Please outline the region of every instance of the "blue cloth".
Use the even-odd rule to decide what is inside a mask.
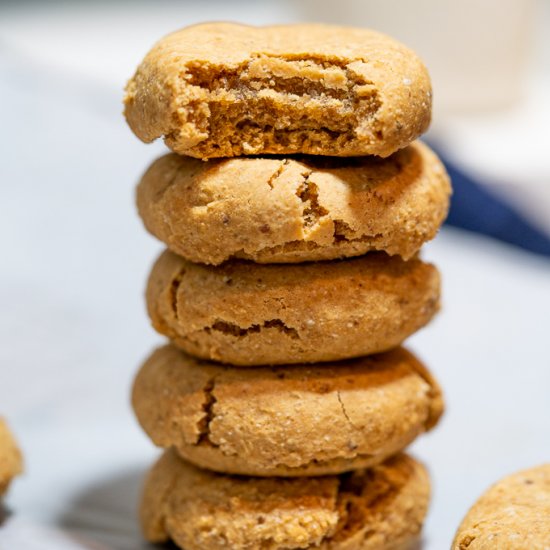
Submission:
[[[477,181],[440,155],[448,171],[452,181],[454,193],[452,198],[450,211],[446,224],[482,234],[519,247],[537,254],[550,257],[550,237],[540,230],[502,198],[489,191],[481,182]]]

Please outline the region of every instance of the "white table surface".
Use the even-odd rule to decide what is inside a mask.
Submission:
[[[141,542],[134,511],[143,473],[158,454],[137,426],[129,406],[129,387],[140,360],[161,340],[148,325],[142,295],[147,271],[161,246],[145,233],[134,211],[133,186],[146,165],[164,150],[161,144],[146,146],[133,137],[120,116],[121,81],[113,84],[121,64],[126,78],[152,40],[175,25],[167,19],[142,19],[143,39],[120,32],[129,45],[105,54],[103,71],[98,71],[97,57],[82,57],[82,71],[75,77],[75,50],[60,37],[63,27],[75,46],[88,39],[100,16],[86,18],[79,33],[53,14],[23,20],[16,14],[0,23],[0,54],[1,88],[0,239],[2,254],[0,273],[0,413],[8,417],[25,453],[26,474],[14,483],[6,503],[13,512],[0,531],[0,550],[88,549],[135,550],[148,547]],[[445,390],[448,411],[438,428],[414,444],[412,451],[429,466],[434,481],[434,499],[425,530],[423,549],[446,549],[464,512],[486,486],[506,473],[550,460],[550,354],[550,262],[497,243],[458,231],[446,230],[425,250],[425,257],[437,263],[444,276],[444,309],[435,322],[408,342],[429,365]],[[248,20],[282,20],[280,12],[249,8]],[[111,30],[122,23],[122,8],[105,23],[106,43],[114,44]],[[56,40],[67,50],[62,64],[54,55]],[[221,6],[217,18],[226,17]]]

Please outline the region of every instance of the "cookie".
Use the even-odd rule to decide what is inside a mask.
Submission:
[[[147,229],[176,253],[194,262],[217,265],[231,258],[247,259],[261,263],[290,263],[323,260],[362,255],[371,250],[380,250],[410,259],[424,243],[434,237],[448,212],[450,192],[449,179],[441,162],[426,145],[417,142],[386,159],[374,157],[339,158],[330,157],[262,158],[247,157],[206,162],[173,154],[162,157],[151,166],[142,179],[137,190],[138,209]]]
[[[440,287],[439,274],[435,267],[416,258],[406,262],[397,256],[391,257],[383,253],[372,253],[361,257],[339,261],[281,265],[275,264],[264,265],[241,261],[228,262],[216,267],[194,264],[166,250],[155,263],[148,282],[146,296],[149,315],[156,330],[172,339],[175,345],[195,356],[236,365],[290,364],[339,360],[386,351],[398,345],[407,337],[426,324],[438,310]]]
[[[155,351],[142,367],[134,383],[132,399],[134,410],[143,429],[159,447],[175,447],[183,457],[198,466],[225,473],[261,476],[295,476],[337,474],[348,470],[375,465],[403,449],[419,435],[436,424],[443,410],[443,402],[440,389],[423,365],[409,351],[399,348],[386,353],[343,362],[314,365],[238,369],[196,359],[172,346],[166,346]]]
[[[430,494],[429,478],[423,466],[406,455],[399,455],[371,469],[335,476],[300,478],[252,478],[223,475],[199,469],[180,459],[174,450],[165,453],[151,471],[146,481],[140,512],[143,533],[150,542],[159,543],[171,540],[185,550],[265,550],[317,548],[321,550],[393,550],[409,548],[418,538],[429,502]]]
[[[472,507],[460,525],[452,545],[452,550],[550,550],[550,463],[541,466],[519,472],[504,478],[491,487]]]
[[[17,476],[22,470],[22,456],[10,431],[4,420],[0,417],[0,497],[6,492],[13,478]]]
[[[391,38],[371,30],[316,24],[287,25],[255,27],[229,23],[208,23],[185,28],[161,39],[146,56],[127,86],[125,100],[125,116],[133,132],[146,143],[162,136],[173,152],[199,158],[229,157],[259,154],[292,154],[299,153],[334,156],[389,155],[413,141],[428,128],[431,114],[431,84],[426,68],[414,53]]]

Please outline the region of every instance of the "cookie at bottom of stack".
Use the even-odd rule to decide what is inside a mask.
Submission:
[[[482,495],[466,515],[455,536],[452,546],[452,550],[489,550],[493,549],[512,550],[548,550],[550,546],[550,463],[541,466],[522,471],[506,477],[498,482]]]
[[[175,447],[180,455],[197,466],[224,473],[261,476],[313,476],[342,473],[348,470],[373,466],[402,450],[419,435],[436,424],[443,410],[443,400],[438,384],[414,355],[400,347],[389,352],[336,363],[271,367],[236,368],[197,359],[170,345],[157,349],[145,362],[134,382],[132,403],[141,426],[156,444],[164,448]]]
[[[17,476],[22,470],[22,456],[11,433],[8,428],[4,420],[0,417],[0,497],[6,492],[13,478]]]
[[[199,469],[182,460],[173,450],[168,450],[158,461],[147,478],[141,504],[140,515],[145,537],[151,542],[159,543],[171,540],[186,550],[218,550],[230,548],[234,550],[271,550],[297,548],[319,548],[325,550],[394,550],[408,548],[417,540],[428,508],[430,493],[429,476],[423,466],[405,454],[398,455],[373,468],[335,476],[283,479],[234,477]]]

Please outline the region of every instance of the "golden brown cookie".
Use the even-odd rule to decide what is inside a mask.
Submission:
[[[198,466],[225,473],[261,476],[292,476],[337,474],[348,470],[375,465],[406,447],[420,434],[436,424],[444,408],[440,389],[423,365],[409,351],[399,348],[386,353],[338,363],[279,367],[235,368],[196,359],[172,346],[166,346],[155,351],[142,367],[134,383],[132,403],[141,426],[159,447],[175,447],[182,456]]]
[[[144,535],[149,541],[157,543],[173,540],[177,545],[188,550],[265,550],[317,548],[321,550],[392,550],[408,548],[418,538],[429,502],[430,490],[428,474],[422,465],[405,455],[399,455],[371,469],[335,476],[300,478],[252,478],[223,475],[199,469],[185,462],[172,450],[165,453],[150,472],[145,485],[140,513]]]
[[[241,261],[229,262],[216,267],[194,264],[166,250],[155,263],[148,282],[146,297],[149,314],[156,331],[168,336],[180,348],[195,356],[237,365],[290,364],[339,360],[390,350],[427,323],[439,309],[440,276],[435,267],[416,258],[405,262],[399,256],[390,257],[383,253],[372,253],[358,258],[328,262],[281,265],[276,264],[264,265]]]
[[[491,487],[472,507],[460,525],[452,545],[452,550],[550,550],[550,463],[541,466],[519,472],[504,478]]]
[[[228,157],[256,154],[291,154],[298,153],[338,156],[378,155],[385,157],[410,143],[427,129],[431,114],[431,84],[425,67],[414,53],[391,38],[371,30],[315,24],[254,27],[230,23],[206,23],[185,28],[161,39],[147,55],[128,84],[125,100],[125,116],[133,132],[146,143],[163,136],[166,144],[177,153],[200,158]]]
[[[260,158],[247,157],[206,162],[173,154],[161,157],[148,170],[138,186],[137,201],[140,214],[148,230],[177,254],[197,263],[218,264],[232,258],[241,258],[263,263],[280,263],[324,260],[361,255],[372,250],[382,250],[392,255],[398,254],[407,259],[413,256],[424,243],[435,236],[448,211],[451,187],[443,165],[426,145],[417,142],[386,159],[375,157],[337,158],[332,157]]]
[[[22,471],[22,456],[8,427],[4,420],[0,416],[0,497],[6,492],[12,479]]]

